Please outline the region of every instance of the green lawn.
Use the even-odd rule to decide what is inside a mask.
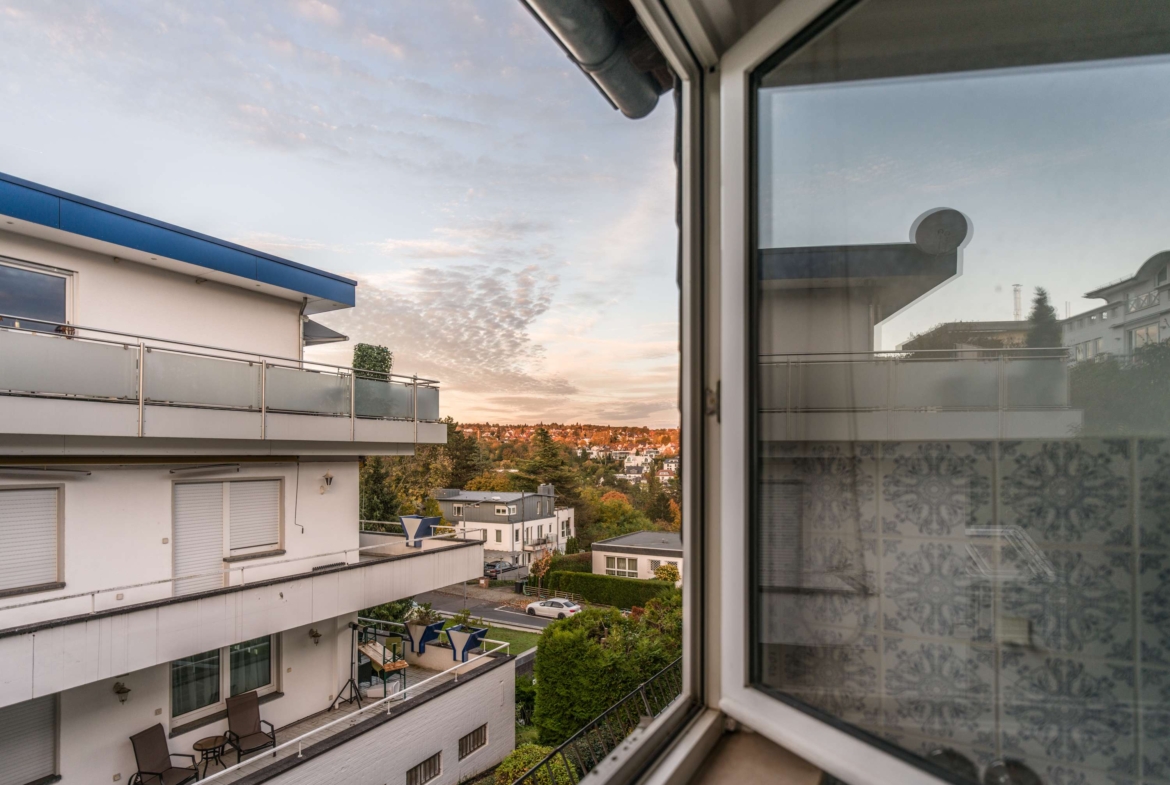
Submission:
[[[509,644],[508,654],[517,655],[536,646],[540,636],[539,633],[525,632],[507,629],[495,628],[489,626],[489,631],[486,637],[493,640],[505,642]],[[451,627],[455,622],[450,619],[444,627]]]

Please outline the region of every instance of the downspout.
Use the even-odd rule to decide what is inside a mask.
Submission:
[[[599,0],[524,0],[525,4],[537,19],[561,45],[568,55],[595,83],[612,103],[626,116],[632,119],[639,119],[649,114],[657,104],[659,92],[655,79],[635,66],[623,44],[621,32],[613,18],[607,13]]]
[[[298,316],[298,357],[301,362],[301,368],[303,371],[304,349],[304,337],[305,311],[307,308],[307,297],[303,297]]]

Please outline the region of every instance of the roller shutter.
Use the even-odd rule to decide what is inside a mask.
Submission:
[[[53,776],[56,772],[56,697],[51,695],[5,707],[0,709],[0,785],[25,785]]]
[[[0,490],[0,590],[41,585],[58,582],[58,489],[53,488]]]
[[[174,485],[174,535],[173,552],[175,577],[212,573],[223,570],[223,483],[193,483]],[[174,592],[176,596],[223,587],[223,574],[214,574],[204,577],[176,580]]]
[[[257,481],[238,481],[230,483],[230,546],[232,550],[280,544],[280,492],[281,484],[279,480],[261,480]]]

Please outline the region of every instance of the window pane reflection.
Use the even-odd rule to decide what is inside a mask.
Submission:
[[[1032,772],[1044,783],[1170,781],[1170,439],[1170,226],[1162,217],[1170,203],[1170,18],[1154,4],[870,0],[757,75],[757,222],[753,321],[756,341],[753,572],[753,682],[760,688],[961,782]]]
[[[177,717],[216,703],[220,700],[220,650],[214,650],[171,662],[172,716]]]
[[[231,684],[230,685],[231,695],[238,695],[268,685],[271,681],[271,636],[263,637],[232,645],[230,649]]]

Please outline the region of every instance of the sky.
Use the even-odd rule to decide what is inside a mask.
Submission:
[[[908,242],[913,221],[931,208],[950,207],[965,213],[974,229],[963,254],[961,275],[885,322],[876,347],[888,350],[944,321],[1013,319],[1012,284],[1021,284],[1026,319],[1035,287],[1045,287],[1059,316],[1083,313],[1105,302],[1082,297],[1089,290],[1134,274],[1147,259],[1170,248],[1170,226],[1165,217],[1170,194],[1170,57],[1147,57],[1085,65],[1042,67],[765,90],[761,97],[762,137],[773,151],[770,167],[759,179],[774,190],[760,217],[760,247]]]
[[[0,0],[0,171],[358,279],[357,308],[317,318],[357,341],[386,345],[395,353],[394,371],[442,381],[442,412],[463,421],[604,423],[672,427],[677,425],[677,307],[672,102],[666,95],[649,118],[633,122],[614,110],[516,0],[450,0],[230,2],[133,2],[118,0]],[[348,365],[353,344],[309,349],[315,359]]]

